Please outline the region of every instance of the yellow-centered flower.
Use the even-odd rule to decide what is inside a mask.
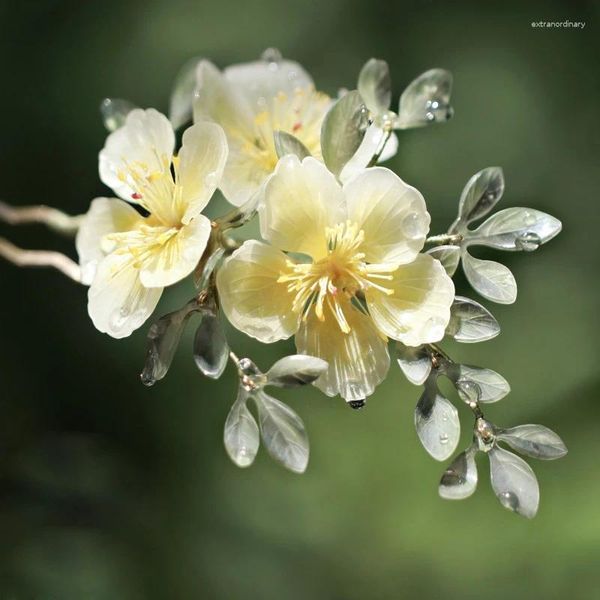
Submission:
[[[290,155],[281,159],[266,185],[260,210],[261,234],[271,245],[248,240],[230,257],[218,273],[217,282],[223,309],[234,326],[262,342],[272,342],[295,335],[299,353],[320,357],[329,363],[329,369],[315,384],[329,396],[339,394],[349,402],[369,396],[386,375],[389,365],[387,339],[391,338],[412,346],[438,341],[443,337],[454,296],[454,285],[440,263],[428,255],[420,254],[429,228],[430,219],[422,195],[386,168],[364,169],[341,187],[323,164],[312,158],[300,159]]]
[[[200,213],[208,203],[220,180],[227,156],[226,138],[221,127],[213,123],[198,123],[185,131],[178,156],[174,156],[175,136],[168,119],[158,111],[136,109],[129,114],[124,126],[108,136],[104,149],[100,152],[100,177],[121,198],[99,198],[94,200],[78,232],[77,245],[84,281],[91,284],[88,296],[88,310],[96,328],[118,338],[127,336],[144,322],[153,311],[164,288],[181,280],[193,271],[204,252],[211,230],[210,221]],[[130,203],[139,205],[150,215],[142,216]]]

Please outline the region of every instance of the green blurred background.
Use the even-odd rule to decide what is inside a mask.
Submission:
[[[456,503],[439,500],[436,487],[443,468],[421,449],[411,421],[419,390],[405,382],[397,367],[360,413],[313,391],[278,394],[303,416],[312,442],[310,467],[303,477],[287,473],[261,452],[253,468],[239,471],[228,459],[222,445],[222,426],[236,391],[232,369],[218,383],[202,379],[191,358],[192,327],[187,332],[167,379],[148,390],[138,380],[144,356],[144,329],[125,340],[115,341],[95,331],[86,314],[86,291],[55,272],[24,270],[0,263],[2,326],[0,360],[0,599],[255,599],[600,598],[600,479],[598,469],[600,410],[598,364],[599,138],[598,2],[415,2],[224,0],[107,0],[103,2],[3,0],[0,4],[1,133],[0,142],[1,197],[17,204],[44,203],[83,213],[92,197],[107,193],[97,178],[97,154],[106,137],[97,110],[102,97],[113,96],[165,110],[175,72],[190,56],[209,56],[220,66],[256,58],[267,45],[305,64],[320,88],[333,94],[342,86],[352,87],[362,63],[371,56],[386,58],[391,66],[396,97],[413,77],[432,66],[453,71],[455,119],[447,124],[403,133],[392,168],[425,194],[433,218],[432,232],[441,233],[453,219],[460,190],[470,175],[489,165],[502,165],[508,183],[502,207],[523,205],[551,212],[565,223],[562,235],[532,255],[502,253],[501,259],[514,270],[520,289],[516,305],[491,307],[504,328],[500,338],[475,346],[445,345],[459,359],[499,370],[512,384],[512,394],[487,410],[491,419],[503,425],[540,421],[559,432],[569,447],[569,456],[555,463],[534,463],[543,493],[538,517],[530,523],[502,509],[490,491],[486,461],[480,460],[480,487],[475,497]],[[73,253],[72,245],[37,226],[12,231],[2,224],[0,234],[25,247],[54,248]],[[293,348],[289,343],[266,348],[232,331],[231,342],[239,355],[251,355],[263,368]],[[584,31],[531,29],[532,20],[586,21]],[[166,293],[160,312],[180,306],[193,292],[188,282]],[[463,411],[463,446],[468,442],[469,415]],[[471,293],[459,276],[458,291]]]

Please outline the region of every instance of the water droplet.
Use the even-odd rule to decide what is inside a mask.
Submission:
[[[277,69],[277,63],[281,62],[282,58],[282,54],[277,48],[269,47],[263,52],[261,56],[261,60],[270,64],[275,64]]]
[[[287,76],[289,81],[291,82],[295,80],[298,76],[298,75],[297,71],[293,70],[290,70]]]
[[[536,221],[535,215],[529,211],[525,211],[524,216],[523,215],[525,225],[528,226],[534,225]]]
[[[351,408],[355,410],[359,410],[364,407],[366,403],[365,399],[361,399],[357,400],[353,400],[348,402],[348,404]]]
[[[129,309],[125,307],[121,307],[119,311],[119,315],[124,318],[128,316],[130,313]]]
[[[488,421],[482,418],[478,418],[475,425],[475,432],[477,439],[479,450],[485,452],[489,452],[493,447],[495,443],[495,433],[494,426]]]
[[[204,182],[207,187],[215,187],[218,183],[218,174],[214,172],[210,172],[212,173],[207,174],[204,179]]]
[[[435,114],[432,112],[427,112],[425,115],[425,117],[426,121],[431,122],[435,121]]]
[[[499,500],[503,507],[514,512],[517,512],[519,507],[519,501],[517,496],[514,492],[506,491],[501,493],[497,496]]]
[[[426,322],[425,326],[426,330],[430,333],[432,339],[436,339],[439,340],[443,338],[445,331],[446,325],[445,321],[437,317],[432,317]]]
[[[408,238],[412,240],[424,237],[426,233],[426,222],[422,214],[414,212],[405,216],[402,221],[401,226],[402,231]]]
[[[527,232],[519,236],[515,241],[515,246],[520,250],[528,252],[535,251],[542,244],[540,236],[533,232]]]
[[[439,438],[440,444],[444,445],[448,443],[449,439],[449,438],[448,434],[444,433],[439,434]]]
[[[140,375],[140,377],[142,384],[148,387],[149,387],[153,386],[156,382],[155,378],[153,377],[151,372],[144,370]]]
[[[481,395],[481,390],[480,386],[476,383],[472,381],[464,379],[457,380],[455,385],[458,393],[461,399],[468,404],[474,403],[478,402]]]

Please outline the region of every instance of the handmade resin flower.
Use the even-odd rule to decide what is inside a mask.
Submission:
[[[81,225],[77,238],[77,245],[84,281],[91,284],[88,295],[88,310],[94,324],[99,330],[117,338],[128,336],[145,321],[154,309],[164,288],[181,280],[193,271],[204,252],[211,228],[209,219],[200,214],[209,201],[219,182],[227,156],[227,142],[222,128],[214,123],[198,123],[185,131],[179,155],[174,157],[175,135],[167,117],[152,109],[135,109],[129,113],[124,125],[108,137],[100,156],[100,178],[123,200],[102,198],[94,200]],[[139,205],[149,216],[142,216],[130,203]]]
[[[217,282],[223,309],[234,326],[263,342],[272,342],[295,335],[299,353],[319,357],[329,363],[329,368],[315,384],[330,397],[339,394],[349,402],[361,400],[372,393],[385,376],[389,366],[388,337],[412,346],[440,340],[448,323],[455,287],[439,262],[428,255],[420,254],[429,228],[430,218],[421,194],[387,169],[379,167],[363,170],[341,187],[323,164],[311,157],[300,160],[292,155],[282,158],[266,186],[260,213],[262,236],[272,244],[247,240],[227,261],[218,273]]]
[[[263,60],[231,66],[221,72],[209,61],[200,61],[197,70],[197,84],[194,106],[194,121],[209,120],[219,123],[225,130],[229,147],[229,155],[220,188],[228,200],[236,206],[242,205],[254,195],[274,169],[278,160],[273,134],[278,130],[294,135],[314,157],[321,158],[320,136],[322,120],[332,101],[327,95],[315,91],[312,79],[298,63],[274,57]]]

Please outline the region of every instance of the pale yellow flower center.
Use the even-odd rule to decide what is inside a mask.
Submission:
[[[313,309],[319,320],[325,321],[325,305],[329,308],[341,330],[348,334],[351,330],[343,310],[347,303],[372,287],[389,296],[394,291],[381,285],[377,281],[393,279],[391,273],[398,269],[396,264],[377,264],[364,262],[365,254],[359,250],[364,241],[364,232],[355,224],[349,221],[326,229],[325,233],[327,241],[328,255],[314,263],[296,263],[290,260],[287,264],[289,271],[279,277],[278,282],[288,282],[288,291],[295,294],[293,302],[293,309],[304,321]]]

